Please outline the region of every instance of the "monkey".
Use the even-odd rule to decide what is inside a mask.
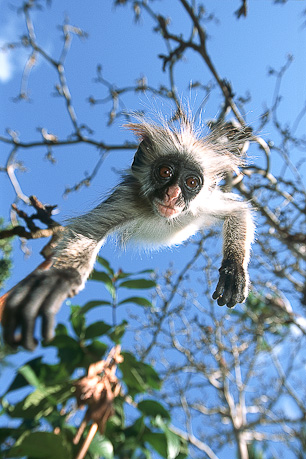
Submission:
[[[64,300],[75,295],[82,289],[93,268],[99,250],[111,234],[115,234],[122,244],[136,243],[147,249],[179,245],[204,228],[223,222],[223,254],[218,283],[212,296],[220,306],[226,305],[230,308],[245,301],[248,294],[249,281],[248,266],[254,234],[253,212],[250,204],[244,201],[235,193],[222,191],[220,183],[227,174],[237,173],[244,160],[217,139],[223,137],[221,128],[202,138],[192,119],[184,118],[177,124],[166,122],[159,123],[142,117],[126,126],[138,137],[139,145],[130,168],[122,174],[121,181],[103,201],[84,215],[72,219],[65,229],[47,269],[37,269],[15,287],[7,296],[3,317],[3,334],[5,342],[12,346],[20,345],[29,350],[36,348],[37,340],[34,336],[35,320],[40,315],[42,319],[42,338],[47,342],[53,338],[55,316]],[[15,335],[17,329],[21,329],[21,337],[17,339]]]

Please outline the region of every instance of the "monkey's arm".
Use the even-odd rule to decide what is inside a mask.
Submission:
[[[20,345],[30,350],[36,347],[37,341],[34,337],[35,322],[39,315],[42,319],[42,338],[47,341],[53,338],[54,318],[64,300],[77,294],[84,286],[86,281],[92,270],[98,252],[108,234],[114,231],[125,222],[131,219],[131,211],[128,216],[123,209],[131,208],[131,196],[124,192],[124,189],[115,190],[113,195],[86,215],[76,218],[66,228],[47,269],[40,266],[11,290],[4,301],[3,316],[2,320],[4,341],[13,346]],[[20,328],[21,334],[16,338],[16,332]],[[123,204],[126,198],[129,202],[129,206]]]
[[[221,268],[219,269],[220,275],[218,284],[212,298],[217,300],[218,304],[222,306],[226,304],[229,308],[233,307],[236,303],[240,303],[244,302],[248,294],[248,286],[249,282],[248,267],[251,246],[254,236],[254,226],[250,209],[246,203],[237,201],[229,215],[225,216],[223,228],[223,258]]]

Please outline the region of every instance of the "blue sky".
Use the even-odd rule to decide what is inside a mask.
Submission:
[[[152,33],[153,22],[145,13],[139,24],[135,25],[132,12],[129,7],[114,8],[110,2],[91,1],[91,8],[84,2],[63,1],[53,1],[51,7],[42,12],[36,11],[33,15],[38,43],[54,57],[58,57],[61,48],[59,26],[67,16],[71,24],[88,32],[88,38],[84,40],[74,37],[66,63],[67,77],[73,101],[79,121],[88,124],[95,132],[94,137],[109,143],[135,140],[121,125],[117,120],[111,128],[106,127],[108,106],[102,105],[91,107],[86,100],[90,94],[99,99],[106,96],[105,89],[93,81],[97,64],[102,64],[104,77],[119,87],[133,84],[137,78],[146,75],[151,86],[168,83],[168,76],[161,71],[161,63],[156,55],[164,51],[164,45],[158,35]],[[279,69],[284,63],[288,54],[296,56],[282,84],[283,103],[279,111],[291,121],[303,107],[306,89],[305,75],[306,61],[304,54],[306,47],[306,30],[302,27],[303,19],[301,14],[306,2],[292,1],[285,5],[276,5],[266,0],[250,1],[248,18],[237,21],[233,13],[240,3],[236,1],[206,1],[208,11],[214,12],[219,21],[208,24],[208,50],[221,77],[231,80],[235,94],[244,96],[250,90],[253,101],[248,105],[247,121],[256,127],[265,106],[271,103],[275,79],[267,76],[269,66]],[[60,212],[58,218],[62,221],[95,205],[103,194],[118,181],[118,173],[113,171],[113,166],[118,170],[129,166],[134,151],[120,151],[110,154],[90,188],[85,188],[63,200],[62,195],[66,186],[72,186],[84,177],[84,171],[91,172],[98,159],[98,153],[94,148],[83,145],[59,148],[53,151],[58,164],[52,166],[44,157],[46,152],[41,148],[20,151],[18,158],[28,169],[28,173],[18,174],[21,186],[26,195],[36,194],[45,203],[58,203]],[[4,134],[7,127],[18,131],[22,141],[41,139],[36,127],[43,128],[61,138],[71,131],[71,125],[61,99],[52,97],[57,79],[55,71],[40,58],[29,79],[30,102],[12,103],[12,98],[17,95],[20,87],[23,66],[29,50],[19,49],[0,54],[0,97],[2,104],[0,119],[0,134]],[[204,65],[195,54],[189,51],[185,60],[177,65],[176,76],[178,93],[196,109],[202,101],[203,94],[188,92],[189,79],[205,83],[212,78]],[[0,43],[15,42],[25,31],[23,17],[13,12],[11,6],[20,4],[1,0]],[[34,241],[29,244],[33,249],[33,256],[25,261],[17,250],[16,268],[8,285],[12,285],[18,279],[37,264],[37,246],[41,246],[41,241]],[[165,112],[170,112],[169,104],[153,101],[151,96],[128,94],[124,99],[127,110],[141,109],[152,104]],[[14,191],[3,173],[0,184],[6,200],[1,199],[1,214],[8,219],[8,205],[14,198]],[[189,27],[180,8],[173,8],[171,12],[173,29],[188,32]],[[220,95],[215,91],[205,106],[204,119],[215,117],[219,108]],[[1,160],[4,165],[9,151],[8,146],[1,144]],[[162,10],[169,14],[167,2],[158,2]],[[263,132],[266,141],[273,136],[273,132]],[[143,257],[143,263],[152,265],[152,258]],[[105,255],[112,255],[113,248],[104,248]],[[157,254],[157,264],[167,256]]]
[[[161,62],[157,55],[165,51],[161,38],[152,32],[153,23],[145,13],[139,24],[135,25],[130,7],[113,8],[112,2],[90,1],[54,0],[51,7],[33,14],[38,43],[52,55],[58,58],[61,47],[58,27],[67,15],[70,23],[88,32],[88,38],[84,40],[74,37],[66,63],[67,78],[79,121],[87,124],[94,132],[93,137],[109,143],[119,143],[125,140],[134,141],[133,136],[121,127],[121,121],[116,121],[111,128],[106,126],[108,105],[90,106],[86,100],[91,94],[98,99],[105,97],[105,89],[94,81],[97,63],[102,65],[104,77],[119,87],[133,84],[141,76],[146,75],[151,86],[168,83],[168,76],[161,71]],[[206,0],[207,11],[215,12],[219,22],[208,23],[208,51],[221,77],[230,80],[237,95],[252,94],[252,100],[247,107],[247,121],[256,127],[266,105],[271,103],[275,80],[267,75],[269,67],[278,69],[285,63],[287,54],[292,54],[295,58],[282,83],[283,102],[279,113],[286,119],[293,121],[305,103],[306,93],[306,29],[302,27],[303,21],[302,13],[306,8],[306,1],[290,1],[284,5],[275,5],[270,0],[250,0],[248,16],[237,21],[233,13],[241,5],[239,0]],[[115,151],[108,157],[91,186],[69,195],[66,199],[62,197],[65,187],[72,186],[84,177],[84,171],[91,172],[98,159],[98,151],[92,147],[83,145],[57,148],[53,152],[58,164],[53,165],[45,159],[46,151],[42,148],[20,150],[17,158],[27,166],[27,172],[17,175],[25,195],[35,194],[43,203],[58,204],[60,212],[57,217],[59,221],[81,213],[98,203],[101,198],[119,179],[118,170],[129,167],[134,151]],[[56,72],[40,58],[29,79],[30,102],[13,103],[12,98],[18,94],[24,64],[29,51],[18,49],[0,54],[0,135],[5,135],[6,127],[17,130],[22,141],[41,139],[37,127],[44,128],[61,138],[73,130],[61,99],[52,97],[54,85],[57,81]],[[193,248],[176,248],[170,251],[146,254],[130,251],[122,254],[113,244],[106,244],[101,254],[112,261],[115,268],[123,267],[127,271],[156,267],[162,271],[172,260],[178,269],[183,265],[185,254]],[[195,109],[201,104],[203,94],[189,93],[188,87],[190,80],[206,83],[212,78],[207,69],[195,54],[189,51],[176,68],[177,93]],[[15,42],[25,31],[23,17],[15,13],[9,5],[20,5],[17,1],[0,0],[0,44]],[[7,283],[8,288],[37,266],[41,259],[39,252],[45,241],[32,241],[28,244],[34,254],[26,259],[19,249],[19,242],[15,240],[14,269],[11,279]],[[171,13],[173,30],[189,32],[189,28],[181,9],[176,7],[174,0],[152,3],[167,14]],[[136,110],[152,104],[168,114],[170,104],[154,100],[151,96],[128,94],[124,99],[127,110]],[[9,220],[9,205],[14,199],[14,191],[3,172],[0,176],[0,215]],[[221,98],[217,90],[205,105],[204,120],[216,116]],[[103,294],[92,282],[74,301],[82,304],[89,299],[98,298]],[[10,149],[0,142],[0,166],[4,165]],[[11,359],[17,362],[29,357],[26,352]],[[273,136],[273,132],[265,131],[263,135],[267,141]],[[60,321],[67,313],[67,307],[60,315]],[[305,123],[300,125],[299,132],[305,131]]]

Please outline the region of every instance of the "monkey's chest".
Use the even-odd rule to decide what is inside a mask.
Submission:
[[[128,242],[139,245],[143,245],[147,248],[156,248],[166,246],[178,245],[195,234],[204,226],[206,226],[202,219],[197,219],[186,216],[185,217],[171,220],[164,219],[158,216],[155,216],[147,218],[145,217],[136,219],[135,221],[129,223],[122,228],[120,232],[120,238],[124,244]]]

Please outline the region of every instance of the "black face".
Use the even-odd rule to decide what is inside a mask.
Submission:
[[[167,189],[174,185],[178,185],[181,190],[185,204],[192,200],[196,196],[203,186],[204,178],[199,166],[195,163],[182,160],[175,156],[176,157],[167,156],[153,165],[152,172],[153,176],[152,178],[155,183],[156,190],[155,194],[158,198],[162,199]]]

